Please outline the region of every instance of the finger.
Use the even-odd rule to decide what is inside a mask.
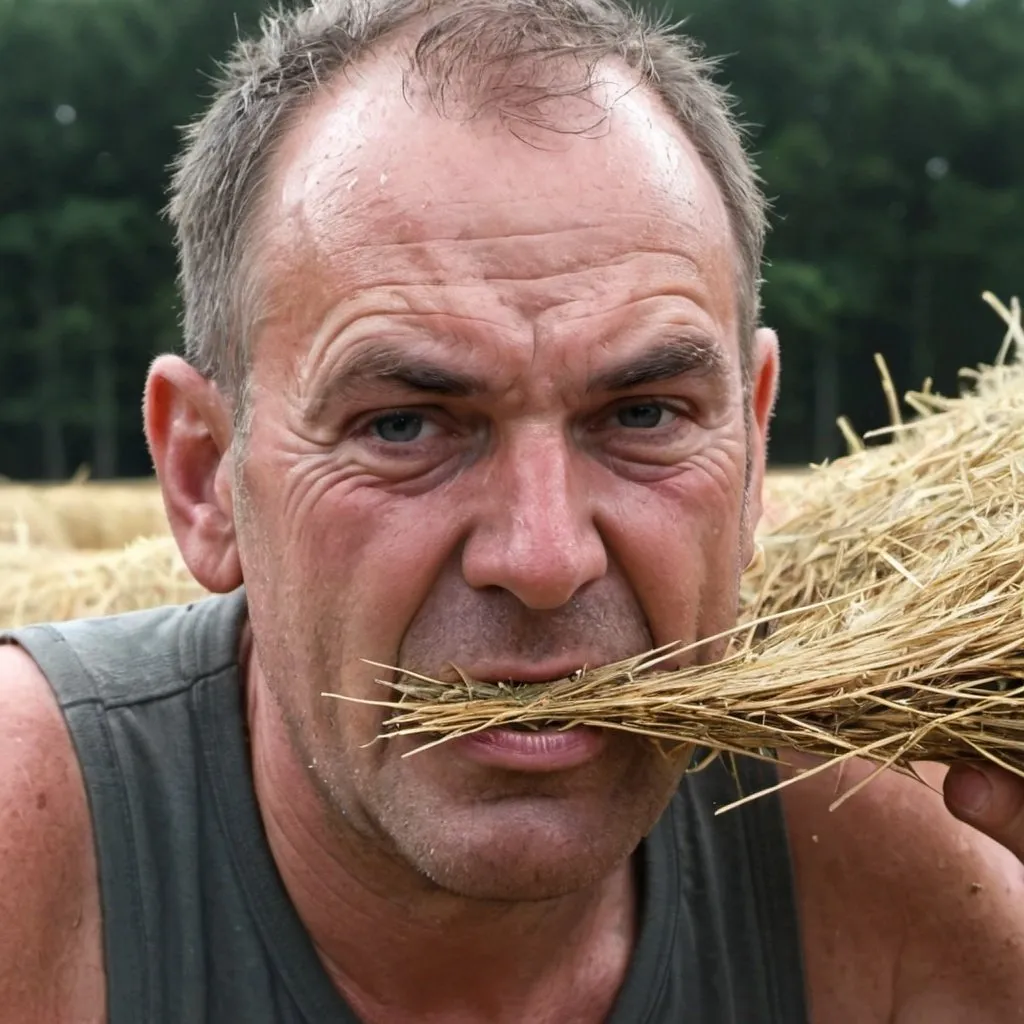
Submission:
[[[997,768],[986,766],[971,766],[962,764],[953,766],[947,774],[944,784],[944,793],[947,807],[954,816],[992,837],[1024,861],[1024,779]]]

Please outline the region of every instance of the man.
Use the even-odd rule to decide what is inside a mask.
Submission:
[[[18,632],[0,654],[0,1019],[6,1024],[228,1022],[600,1022],[1003,1024],[1024,1014],[1023,788],[1005,775],[966,771],[946,780],[949,803],[971,819],[1004,845],[955,820],[926,787],[886,774],[831,816],[835,788],[864,775],[820,776],[719,818],[712,811],[736,794],[724,769],[681,779],[685,763],[646,741],[597,730],[491,732],[408,757],[414,739],[374,740],[388,716],[380,706],[324,699],[324,691],[372,701],[385,695],[368,660],[435,675],[538,681],[728,627],[736,615],[738,577],[751,555],[777,371],[776,338],[755,324],[764,206],[723,99],[685,41],[644,25],[610,0],[333,0],[266,23],[261,40],[240,47],[177,168],[171,212],[180,238],[188,359],[157,359],[146,386],[145,424],[174,533],[196,579],[223,596],[190,608]],[[741,766],[745,788],[771,785],[776,775],[757,761]]]

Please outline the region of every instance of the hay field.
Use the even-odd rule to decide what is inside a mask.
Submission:
[[[187,570],[170,535],[160,492],[154,480],[87,482],[75,480],[66,484],[31,485],[0,482],[0,630],[33,622],[109,614],[192,600],[205,594]],[[788,508],[803,487],[801,469],[769,472],[762,526],[767,529],[786,518]]]
[[[0,483],[0,544],[25,545],[53,550],[100,550],[121,548],[129,541],[145,536],[167,535],[168,527],[161,496],[155,481],[148,480],[97,482],[74,481],[64,484],[33,484]]]
[[[34,622],[114,613],[191,600],[205,593],[185,568],[169,530],[159,489],[153,481],[84,482],[76,480],[63,485],[0,483],[0,630]]]

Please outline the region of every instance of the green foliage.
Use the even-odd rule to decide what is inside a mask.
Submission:
[[[177,316],[170,232],[159,214],[165,202],[166,170],[178,143],[177,129],[201,106],[210,73],[236,33],[234,12],[226,5],[205,0],[0,0],[0,249],[0,474],[65,477],[84,461],[100,475],[148,472],[139,416],[141,384],[150,357],[177,344]],[[240,23],[254,23],[259,3],[237,3]]]
[[[738,96],[774,207],[764,299],[767,321],[780,331],[783,354],[783,390],[773,443],[774,457],[795,461],[832,455],[840,449],[834,415],[847,411],[860,427],[875,426],[886,416],[871,361],[875,350],[884,353],[898,381],[910,388],[932,375],[945,391],[954,391],[959,367],[991,358],[999,347],[999,324],[978,298],[986,287],[1008,297],[1024,285],[1024,138],[1024,4],[1014,0],[770,0],[680,0],[672,10],[713,54],[726,54],[720,74]]]
[[[776,459],[802,462],[838,451],[835,415],[847,411],[859,427],[873,426],[885,417],[870,355],[882,350],[899,382],[912,387],[928,374],[951,392],[960,366],[989,358],[998,347],[998,324],[978,299],[985,287],[1007,296],[1021,288],[1024,240],[1024,3],[1012,0],[680,0],[671,9],[713,54],[726,54],[720,76],[735,91],[774,206],[765,288],[765,319],[778,329],[784,346],[783,392],[773,442]],[[177,310],[169,231],[160,214],[178,130],[202,104],[215,63],[238,32],[253,26],[263,0],[0,0],[0,332],[0,474],[62,477],[85,461],[102,474],[139,474],[149,470],[138,415],[142,377],[151,355],[177,346]]]

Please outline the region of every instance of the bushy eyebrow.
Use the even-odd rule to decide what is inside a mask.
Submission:
[[[453,398],[465,398],[483,394],[490,390],[486,382],[467,372],[452,369],[411,354],[400,346],[382,344],[362,349],[344,362],[342,369],[309,395],[304,412],[307,421],[315,420],[329,403],[357,400],[364,396],[366,388],[376,385],[397,385],[410,391]],[[602,371],[588,381],[587,391],[623,391],[666,381],[685,375],[725,374],[726,366],[720,347],[708,337],[670,338],[615,366]]]
[[[327,405],[337,401],[353,400],[364,396],[365,389],[376,384],[396,384],[410,390],[448,397],[467,397],[486,391],[486,385],[473,375],[441,366],[420,357],[413,356],[399,346],[378,345],[362,349],[345,361],[343,368],[309,396],[304,413],[307,420],[315,420]]]
[[[664,382],[686,375],[725,375],[726,364],[721,347],[710,338],[698,337],[681,337],[667,340],[651,347],[618,365],[597,374],[588,384],[588,391],[622,391]]]

